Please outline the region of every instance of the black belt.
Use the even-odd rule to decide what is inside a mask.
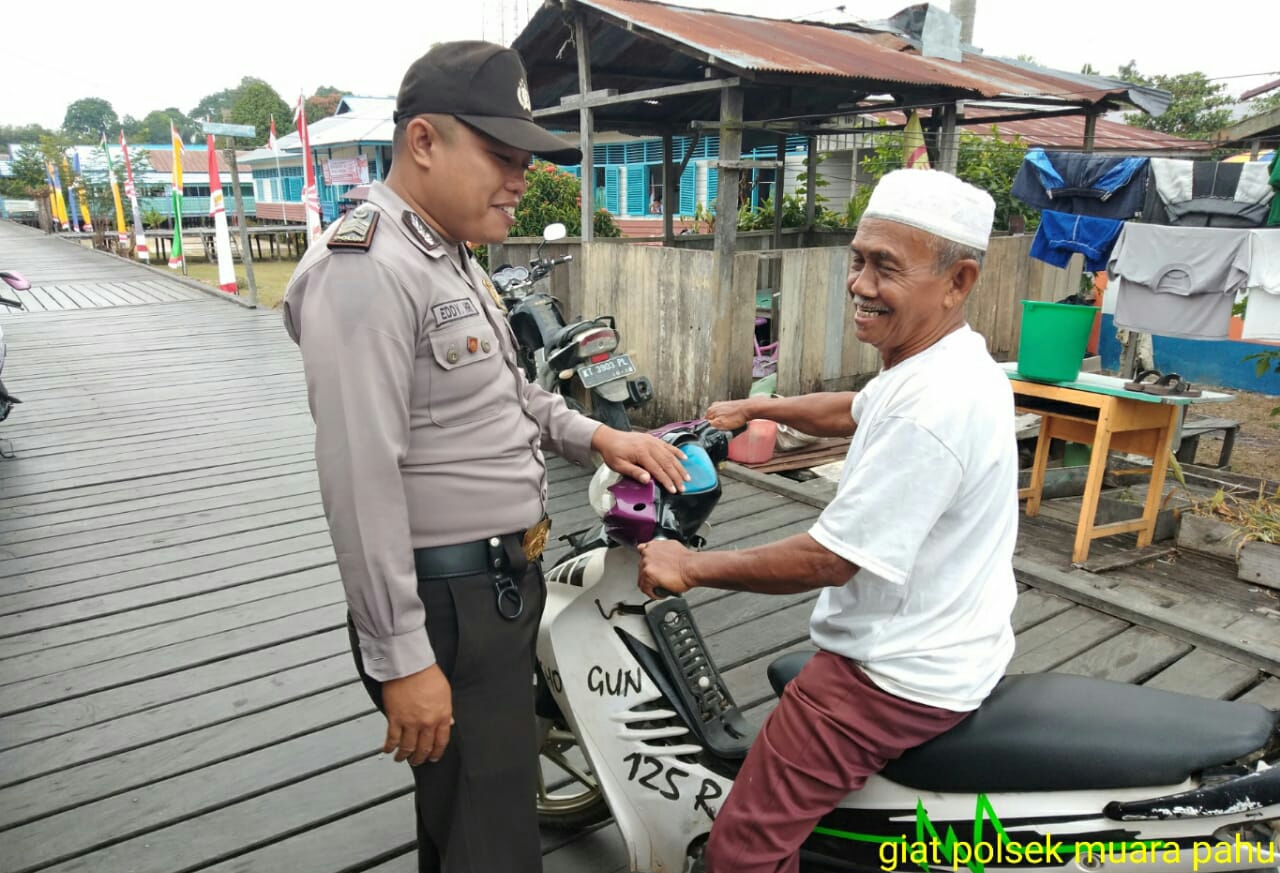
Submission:
[[[503,566],[494,569],[490,556],[491,538],[453,545],[413,549],[416,576],[421,580],[430,579],[444,579],[465,576],[488,574],[495,569],[511,569],[511,554],[519,554],[524,535],[523,531],[492,538],[497,540]]]
[[[487,575],[494,586],[496,608],[502,618],[513,622],[523,614],[524,599],[516,580],[523,577],[531,561],[525,554],[527,530],[460,544],[414,549],[414,560],[418,580],[442,580],[450,578]]]

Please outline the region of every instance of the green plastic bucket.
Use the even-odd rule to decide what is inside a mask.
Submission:
[[[1066,382],[1075,380],[1078,376],[1098,307],[1094,307],[1024,300],[1018,356],[1018,373],[1029,379],[1052,382]]]

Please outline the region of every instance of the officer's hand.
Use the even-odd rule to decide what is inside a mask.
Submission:
[[[684,484],[690,477],[680,463],[686,456],[679,449],[649,434],[637,432],[622,432],[602,424],[593,434],[591,448],[599,452],[607,466],[623,475],[648,484],[651,476],[666,490],[673,493],[684,490]]]
[[[382,683],[383,703],[388,722],[387,733],[383,748],[384,753],[396,752],[395,759],[398,763],[407,759],[412,766],[420,766],[425,760],[439,761],[448,743],[453,722],[450,684],[437,664],[419,672]]]
[[[659,587],[671,594],[682,594],[694,587],[685,571],[686,562],[692,553],[681,544],[671,540],[654,540],[637,546],[641,559],[637,586],[651,599],[659,596],[654,589]]]
[[[713,403],[706,411],[705,417],[708,422],[712,426],[721,430],[732,431],[746,426],[749,420],[748,409],[749,400],[733,400]]]

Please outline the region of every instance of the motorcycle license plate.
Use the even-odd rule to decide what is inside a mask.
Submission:
[[[601,362],[580,367],[577,371],[584,387],[592,388],[602,384],[636,374],[636,369],[629,356],[625,354],[621,354]]]

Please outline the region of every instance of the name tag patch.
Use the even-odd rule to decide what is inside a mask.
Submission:
[[[470,298],[460,298],[433,305],[432,312],[437,326],[443,326],[453,321],[469,317],[478,316],[479,312]]]

